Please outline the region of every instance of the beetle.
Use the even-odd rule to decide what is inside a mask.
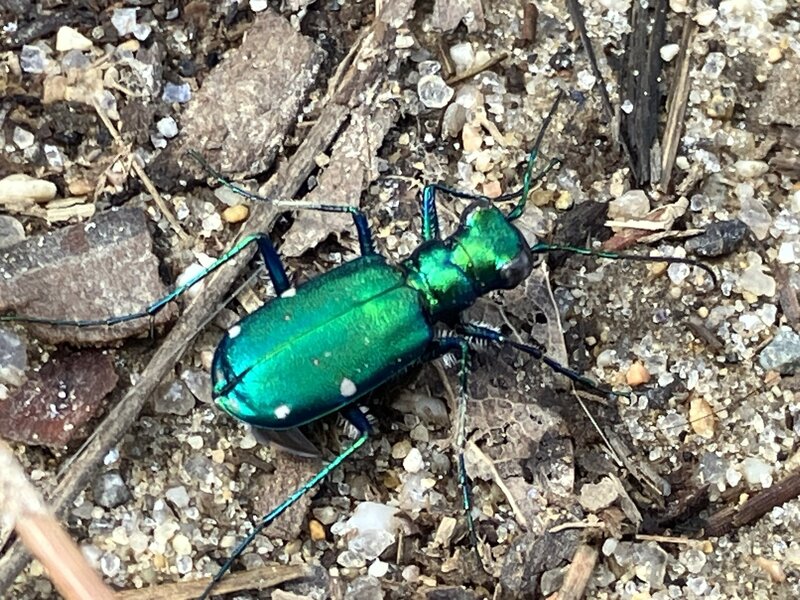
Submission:
[[[475,541],[469,484],[464,461],[465,431],[470,344],[481,340],[510,346],[543,361],[554,370],[584,385],[599,388],[592,380],[548,357],[540,347],[511,340],[490,327],[463,322],[459,316],[479,298],[493,291],[515,288],[531,274],[536,254],[558,250],[603,257],[690,264],[714,274],[707,266],[691,259],[634,255],[543,243],[530,245],[513,222],[523,214],[531,185],[559,163],[553,160],[537,175],[532,174],[539,146],[562,96],[560,92],[543,122],[529,156],[520,189],[495,200],[517,202],[507,214],[486,197],[460,192],[438,184],[428,184],[421,193],[422,243],[408,258],[394,265],[375,250],[366,215],[356,207],[264,199],[228,182],[196,153],[190,152],[218,182],[249,199],[272,202],[279,207],[351,214],[358,236],[360,256],[294,288],[277,251],[266,233],[248,236],[208,267],[142,311],[99,320],[65,321],[14,315],[0,317],[0,321],[17,321],[79,326],[103,326],[151,316],[209,274],[254,243],[258,248],[277,296],[227,330],[217,346],[211,368],[213,399],[218,407],[235,418],[268,433],[268,437],[291,444],[296,428],[338,412],[357,430],[357,437],[317,474],[257,522],[251,533],[241,542],[212,579],[201,597],[205,599],[254,537],[364,444],[372,429],[357,401],[411,366],[452,352],[459,356],[459,387],[456,429],[458,476],[470,537]],[[443,238],[439,228],[436,203],[437,192],[472,201],[452,234]],[[436,326],[443,323],[450,329],[444,335]]]

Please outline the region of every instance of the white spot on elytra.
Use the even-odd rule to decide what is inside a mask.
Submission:
[[[281,294],[280,297],[285,298],[294,297],[296,294],[296,288],[292,287],[290,287]]]
[[[235,338],[241,333],[241,329],[240,325],[234,325],[228,330],[228,334],[231,339]]]
[[[347,378],[343,378],[340,384],[340,391],[342,396],[347,397],[353,396],[357,390],[356,386],[353,381]]]
[[[291,410],[289,406],[284,404],[277,407],[274,411],[276,418],[280,419],[284,419],[290,414]]]

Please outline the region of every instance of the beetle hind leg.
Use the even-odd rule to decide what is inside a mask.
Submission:
[[[352,405],[342,410],[343,416],[359,430],[360,434],[353,443],[337,455],[333,460],[323,467],[310,479],[270,512],[262,517],[255,525],[252,531],[247,535],[226,560],[212,579],[198,600],[205,600],[209,597],[215,586],[224,576],[236,560],[259,533],[325,478],[365,443],[371,430],[367,417],[361,412],[357,406]]]

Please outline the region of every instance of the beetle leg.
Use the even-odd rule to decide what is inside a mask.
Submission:
[[[492,329],[478,325],[470,324],[462,324],[457,327],[457,331],[471,338],[480,338],[508,345],[543,362],[554,371],[567,377],[573,381],[602,393],[618,396],[630,396],[629,392],[613,390],[596,382],[577,371],[560,363],[547,355],[544,350],[537,346],[517,342]]]
[[[523,184],[519,190],[507,193],[493,199],[484,195],[462,192],[437,183],[426,185],[423,189],[421,197],[422,229],[422,236],[425,241],[440,238],[435,195],[437,191],[458,198],[466,200],[506,201],[519,198],[517,205],[510,212],[506,218],[510,221],[519,218],[524,212],[528,194],[533,184],[546,176],[549,172],[560,164],[560,159],[552,159],[539,173],[533,174],[533,168],[537,160],[539,148],[545,133],[555,114],[564,92],[560,90],[550,110],[546,116],[529,154],[523,177]]]
[[[371,230],[365,215],[359,208],[347,205],[319,204],[302,201],[271,199],[251,192],[231,182],[219,172],[212,168],[209,164],[200,154],[193,150],[189,150],[188,154],[202,166],[214,180],[235,193],[251,200],[270,203],[276,206],[292,210],[309,210],[332,213],[347,213],[352,216],[357,232],[361,255],[369,255],[375,253]]]
[[[357,407],[350,406],[343,411],[344,416],[359,429],[360,435],[357,439],[290,496],[270,512],[260,519],[253,529],[235,549],[220,568],[199,598],[199,600],[206,600],[215,586],[222,578],[236,560],[259,533],[325,478],[345,460],[366,442],[371,428],[366,417]]]
[[[166,305],[240,253],[252,243],[256,243],[263,258],[277,293],[281,293],[290,288],[289,281],[279,256],[267,235],[263,234],[254,234],[244,238],[210,265],[202,270],[185,283],[177,287],[165,296],[155,301],[140,311],[123,315],[113,316],[101,319],[77,320],[63,320],[41,317],[18,315],[0,316],[0,322],[7,321],[35,323],[62,326],[88,327],[97,326],[108,326],[141,318],[152,317]]]
[[[468,379],[470,350],[469,341],[463,337],[447,336],[434,340],[437,354],[443,354],[453,351],[458,351],[460,359],[459,380],[459,393],[457,409],[456,432],[456,442],[459,477],[459,483],[462,493],[462,503],[466,518],[471,542],[473,546],[477,548],[477,540],[472,513],[472,501],[471,484],[466,469],[464,456],[466,441],[466,420],[468,396]]]

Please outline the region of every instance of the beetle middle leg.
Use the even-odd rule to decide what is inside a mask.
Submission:
[[[114,315],[99,319],[68,320],[22,315],[0,315],[0,322],[24,322],[59,326],[92,327],[109,326],[141,318],[152,317],[167,305],[200,281],[218,269],[252,244],[256,243],[277,293],[281,294],[291,287],[281,260],[269,237],[264,234],[254,234],[246,237],[210,265],[164,296],[156,300],[139,311],[122,315]]]
[[[359,208],[347,205],[321,204],[302,201],[274,199],[267,198],[251,192],[231,182],[212,167],[200,154],[193,150],[189,150],[188,154],[202,166],[214,180],[242,197],[257,201],[270,203],[278,207],[290,210],[308,210],[331,213],[347,213],[352,216],[357,232],[359,242],[360,252],[363,256],[374,254],[375,250],[371,231],[365,214]]]

